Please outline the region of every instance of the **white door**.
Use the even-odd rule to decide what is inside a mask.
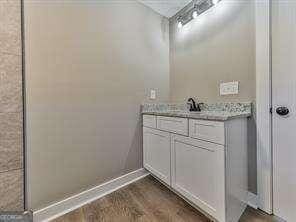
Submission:
[[[170,133],[164,132],[159,130],[143,127],[143,157],[144,167],[164,182],[170,185],[170,175],[171,177],[170,170]]]
[[[274,214],[289,222],[296,222],[296,114],[296,27],[296,0],[272,0],[272,81],[273,111],[273,148],[274,170],[273,185],[274,203]]]
[[[225,221],[225,157],[224,146],[182,136],[172,134],[172,143],[171,147],[172,151],[172,187],[200,208],[217,219],[218,221],[223,222]]]

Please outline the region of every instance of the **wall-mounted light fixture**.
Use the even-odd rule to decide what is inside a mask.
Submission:
[[[199,13],[198,5],[195,4],[194,7],[192,14],[192,18],[194,19],[198,17]]]
[[[221,0],[212,0],[213,5],[215,5]]]
[[[195,0],[193,7],[190,8],[184,13],[177,18],[177,25],[180,30],[185,24],[186,24],[192,20],[195,19],[204,12],[220,2],[222,0]]]
[[[178,28],[182,28],[183,27],[183,23],[182,19],[183,21],[182,16],[179,16],[177,20],[177,24]]]

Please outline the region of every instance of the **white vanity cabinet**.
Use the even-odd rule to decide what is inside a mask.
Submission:
[[[171,175],[171,171],[170,167],[171,162],[170,157],[170,133],[161,131],[146,127],[143,127],[143,157],[144,167],[164,182],[170,185]]]
[[[185,197],[210,215],[222,222],[226,221],[225,220],[225,155],[224,146],[215,144],[178,135],[172,135],[171,140],[172,187]]]
[[[215,220],[221,222],[238,222],[240,217],[245,209],[248,195],[247,149],[247,118],[236,118],[224,121],[214,121],[174,117],[152,116],[147,117],[143,116],[144,167],[159,179],[165,183],[174,191],[193,205],[204,212]]]

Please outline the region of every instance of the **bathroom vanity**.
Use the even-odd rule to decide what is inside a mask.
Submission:
[[[186,105],[160,104],[146,104],[142,106],[143,122],[143,155],[144,167],[176,193],[187,200],[191,204],[201,210],[213,219],[222,222],[237,222],[245,209],[247,204],[248,186],[247,155],[247,119],[251,114],[251,103],[243,103],[241,104],[220,104],[204,105],[201,112],[189,112]]]

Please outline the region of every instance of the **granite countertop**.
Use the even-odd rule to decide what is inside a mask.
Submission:
[[[220,121],[224,121],[235,118],[243,118],[250,117],[252,113],[252,103],[221,103],[205,104],[201,105],[201,112],[190,112],[187,104],[175,104],[164,103],[160,104],[142,104],[142,114],[156,115],[163,116],[176,117],[196,119],[213,120]]]

